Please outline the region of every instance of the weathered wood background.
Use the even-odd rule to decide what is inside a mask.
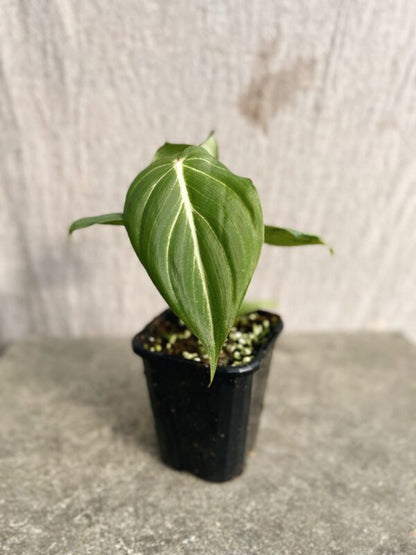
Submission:
[[[267,222],[322,234],[337,250],[334,258],[321,246],[286,250],[266,246],[249,294],[254,299],[276,299],[288,329],[401,329],[416,338],[416,3],[412,0],[277,0],[144,1],[4,0],[0,8],[2,75],[1,96],[2,130],[0,260],[0,342],[29,334],[132,334],[165,305],[133,254],[123,228],[92,228],[67,238],[68,223],[81,216],[121,210],[127,186],[163,141],[199,142],[215,127],[223,161],[238,173],[252,177],[259,190]]]

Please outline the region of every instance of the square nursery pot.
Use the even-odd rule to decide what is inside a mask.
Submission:
[[[164,353],[148,351],[142,344],[155,319],[132,339],[133,351],[144,359],[144,368],[155,422],[161,457],[164,462],[175,469],[188,471],[205,480],[216,482],[227,481],[241,474],[245,464],[246,454],[254,448],[274,344],[283,327],[281,317],[267,312],[259,311],[262,315],[275,317],[275,322],[270,327],[270,336],[250,363],[239,366],[219,366],[212,384],[209,388],[209,368],[201,363]],[[170,318],[175,317],[169,309],[156,318]]]

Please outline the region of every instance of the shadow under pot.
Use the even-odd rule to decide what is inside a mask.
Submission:
[[[274,344],[283,327],[282,319],[277,315],[262,310],[256,313],[269,321],[268,333],[253,359],[248,363],[235,366],[218,366],[213,382],[209,388],[209,368],[201,362],[186,359],[181,356],[150,350],[148,340],[161,322],[179,322],[171,310],[166,310],[134,337],[132,343],[134,352],[144,359],[144,367],[156,429],[161,457],[166,464],[178,470],[185,470],[205,480],[219,482],[230,480],[243,472],[247,453],[254,448]]]

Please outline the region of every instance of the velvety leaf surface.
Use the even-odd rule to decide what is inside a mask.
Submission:
[[[211,359],[211,380],[214,375],[218,354],[234,321],[258,261],[264,237],[262,213],[257,191],[250,180],[235,175],[208,153],[205,147],[189,147],[181,150],[165,145],[149,166],[136,177],[128,192],[124,209],[124,222],[133,247],[152,280],[169,305],[203,343]]]

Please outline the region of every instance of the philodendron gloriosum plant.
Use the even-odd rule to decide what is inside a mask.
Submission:
[[[209,356],[211,382],[215,374],[218,356],[236,317],[257,264],[263,243],[281,246],[325,244],[319,237],[287,229],[264,225],[259,196],[251,180],[234,174],[218,160],[218,146],[212,133],[200,146],[166,143],[156,153],[151,163],[135,179],[128,190],[123,212],[84,218],[73,222],[69,232],[95,224],[124,225],[134,250],[155,285],[172,310],[202,342]]]

